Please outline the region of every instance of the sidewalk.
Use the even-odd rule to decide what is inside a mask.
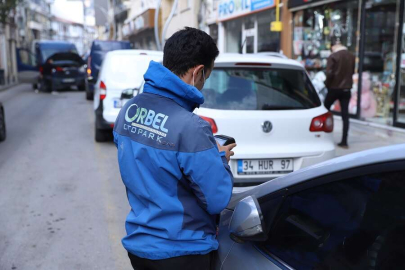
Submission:
[[[12,83],[7,85],[0,85],[0,92],[6,90],[10,88],[19,85],[17,84],[21,84],[17,82],[16,83]]]
[[[336,146],[336,156],[340,156],[352,153],[374,148],[392,145],[397,144],[405,143],[405,129],[394,128],[389,126],[385,127],[383,126],[379,127],[373,126],[366,122],[351,119],[350,124],[348,139],[349,149],[343,149]],[[342,134],[342,122],[341,117],[334,117],[335,126],[334,129],[334,139],[336,144],[340,142]]]

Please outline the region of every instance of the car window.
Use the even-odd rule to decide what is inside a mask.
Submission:
[[[362,176],[326,184],[305,190],[288,196],[281,205],[269,234],[269,238],[261,247],[267,252],[277,257],[294,268],[299,269],[404,269],[405,241],[405,184],[404,177],[405,171],[400,171]]]
[[[216,109],[231,110],[278,110],[301,109],[307,109],[317,107],[322,105],[317,94],[304,71],[289,69],[240,68],[214,68],[202,91],[205,101],[201,107]]]

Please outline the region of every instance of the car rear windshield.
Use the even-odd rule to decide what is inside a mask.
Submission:
[[[215,109],[232,110],[282,110],[307,109],[317,107],[321,105],[320,100],[306,73],[301,70],[287,69],[243,68],[214,68],[202,91],[205,101],[202,107]]]
[[[116,42],[104,41],[102,42],[96,42],[94,45],[93,50],[100,51],[108,51],[124,49],[131,49],[131,46],[129,42]]]
[[[67,52],[76,53],[76,54],[78,53],[76,49],[77,48],[71,47],[73,46],[69,46],[67,47],[61,47],[47,48],[41,49],[42,60],[43,62],[45,61],[51,56],[57,53]]]
[[[110,60],[109,64],[107,68],[109,80],[118,83],[124,82],[135,87],[138,87],[142,84],[143,76],[148,67],[150,62],[149,58],[143,58],[142,56],[124,55],[114,55]]]

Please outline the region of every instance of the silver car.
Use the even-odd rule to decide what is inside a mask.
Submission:
[[[276,179],[251,189],[235,193],[228,207],[221,213],[218,239],[220,243],[215,269],[233,270],[242,269],[381,269],[405,269],[405,144],[401,144],[357,153],[330,160]]]

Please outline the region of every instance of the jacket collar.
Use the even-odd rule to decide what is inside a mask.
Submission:
[[[191,112],[197,107],[204,103],[204,98],[201,92],[196,88],[183,82],[180,78],[165,67],[157,62],[151,61],[148,69],[144,76],[145,81],[144,92],[149,93],[155,94],[166,97],[171,99],[186,109]]]

